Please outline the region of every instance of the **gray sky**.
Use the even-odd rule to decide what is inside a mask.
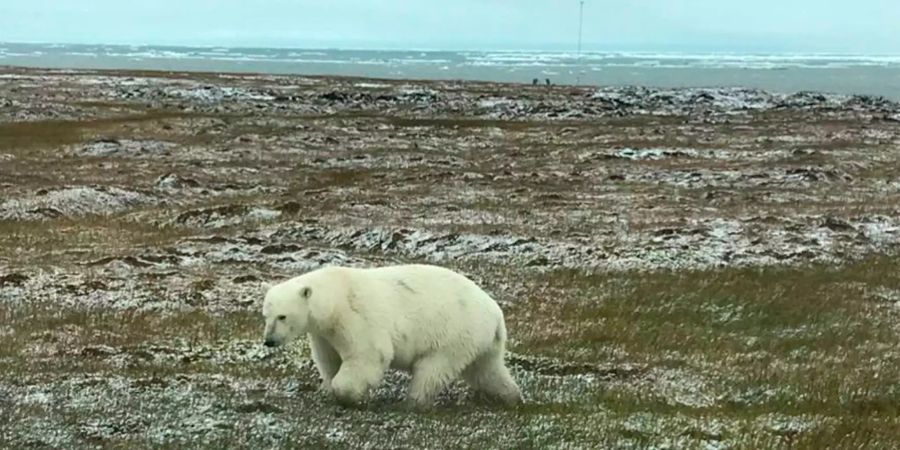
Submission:
[[[245,46],[388,48],[466,48],[573,49],[577,40],[578,0],[149,0],[133,2],[126,0],[0,0],[0,41]],[[734,51],[824,51],[870,53],[900,53],[900,0],[586,0],[584,36],[585,49],[619,50]]]

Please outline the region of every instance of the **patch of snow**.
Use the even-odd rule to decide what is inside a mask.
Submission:
[[[41,391],[36,391],[32,392],[29,392],[21,396],[18,401],[24,404],[31,405],[50,405],[54,403],[54,397],[52,393],[45,392]]]
[[[510,105],[514,103],[514,100],[506,98],[488,98],[486,99],[482,99],[478,101],[477,106],[481,108],[492,108],[500,106]]]
[[[365,89],[384,89],[392,87],[388,84],[379,83],[361,82],[359,83],[354,83],[354,87]]]
[[[614,153],[615,156],[620,158],[634,160],[657,160],[666,158],[687,156],[685,157],[696,157],[700,154],[696,150],[690,149],[671,150],[661,149],[623,149]]]
[[[815,428],[821,422],[820,418],[809,416],[795,416],[784,414],[771,413],[761,416],[757,420],[761,427],[775,433],[782,435],[793,435],[809,431]]]
[[[894,221],[886,217],[873,217],[862,223],[860,227],[863,235],[872,242],[883,245],[895,245],[900,243],[900,226]]]
[[[70,217],[77,217],[91,215],[107,215],[145,204],[153,203],[156,199],[149,195],[115,187],[93,186],[81,186],[54,190],[31,195],[25,198],[11,199],[0,204],[0,220],[42,220],[61,216]]]
[[[713,406],[717,397],[713,391],[711,384],[701,375],[688,373],[687,371],[675,369],[668,370],[657,370],[652,372],[652,389],[671,404],[696,408],[703,408]]]
[[[104,157],[119,156],[126,156],[135,157],[139,156],[156,157],[167,154],[177,147],[177,144],[169,142],[153,140],[106,139],[100,139],[89,143],[81,145],[75,148],[74,152],[79,155],[84,156]]]

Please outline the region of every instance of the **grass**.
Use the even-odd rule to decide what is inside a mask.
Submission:
[[[724,420],[742,420],[769,415],[824,416],[831,424],[794,442],[801,448],[817,448],[819,432],[829,434],[833,448],[851,448],[866,436],[837,437],[841,424],[851,420],[877,436],[870,439],[874,442],[896,433],[873,425],[894,420],[900,412],[900,356],[898,352],[897,309],[880,302],[869,293],[875,288],[900,290],[900,281],[896,277],[900,260],[886,257],[869,259],[841,267],[735,269],[713,272],[635,274],[626,276],[594,275],[568,271],[545,274],[535,296],[513,306],[509,314],[511,333],[517,340],[513,349],[567,361],[637,363],[662,373],[669,371],[684,377],[683,384],[698,383],[713,399],[699,406],[674,403],[665,395],[638,391],[608,392],[597,399],[607,407],[620,412],[689,416],[701,415]]]
[[[444,438],[492,448],[504,443],[523,448],[544,448],[561,442],[640,446],[671,442],[692,448],[707,442],[727,442],[735,448],[871,448],[900,439],[897,417],[900,413],[898,312],[869,294],[877,289],[900,289],[900,258],[878,257],[839,267],[780,268],[661,273],[592,274],[568,270],[545,273],[528,282],[528,295],[507,307],[514,369],[530,401],[516,410],[477,407],[468,403],[451,404],[424,416],[410,416],[393,406],[399,399],[384,398],[360,413],[350,412],[344,430],[356,439],[371,433],[377,443],[391,442],[383,429],[367,424],[372,416],[409,422],[411,441],[424,445],[434,437],[422,431],[431,423],[439,424]],[[221,353],[240,351],[237,342],[256,342],[262,325],[255,309],[228,313],[85,310],[54,309],[47,305],[15,306],[0,306],[0,322],[9,328],[0,338],[0,357],[8,368],[5,376],[52,386],[71,376],[125,377],[131,380],[129,392],[138,397],[194,379],[212,390],[204,391],[237,409],[271,408],[270,417],[283,421],[307,403],[332,406],[312,394],[316,375],[309,363],[296,368],[287,359],[216,362]],[[280,386],[292,379],[302,380],[302,400],[280,392],[246,391],[211,381],[222,375],[244,382]],[[486,415],[491,423],[475,427],[486,435],[465,436],[472,414]],[[591,381],[592,366],[612,368],[611,378]],[[310,425],[287,432],[299,442],[310,441]],[[58,350],[56,356],[30,353],[47,345]],[[544,361],[545,369],[530,368],[526,361]],[[520,431],[501,436],[494,433],[507,427]],[[117,358],[103,353],[101,345],[115,350]],[[236,438],[231,430],[212,434]],[[160,413],[171,409],[157,404]]]
[[[874,150],[854,133],[831,140],[826,133],[858,130],[860,120],[830,121],[811,112],[769,113],[723,125],[701,124],[688,117],[635,116],[576,122],[510,121],[436,115],[427,111],[365,110],[303,115],[260,110],[243,114],[188,114],[101,102],[76,103],[79,107],[103,109],[107,119],[0,124],[0,153],[12,153],[0,166],[3,195],[13,199],[66,185],[106,184],[151,190],[156,176],[173,171],[205,185],[266,186],[271,192],[202,197],[192,194],[107,217],[59,218],[41,222],[0,221],[0,447],[193,448],[197,447],[448,448],[887,448],[900,440],[900,307],[900,257],[880,256],[838,266],[611,273],[526,268],[474,258],[450,262],[471,273],[503,302],[510,331],[511,367],[529,401],[509,410],[468,400],[460,383],[452,385],[434,412],[413,415],[399,407],[407,379],[391,373],[366,407],[347,411],[314,392],[318,382],[307,351],[267,353],[258,345],[262,327],[257,305],[240,306],[237,296],[262,295],[254,279],[235,285],[230,280],[248,273],[261,280],[285,274],[262,261],[174,266],[116,271],[83,263],[175,248],[184,237],[201,235],[224,240],[261,235],[259,227],[309,221],[327,227],[398,227],[570,241],[620,234],[610,220],[628,224],[625,239],[667,228],[690,234],[693,220],[754,216],[777,217],[746,222],[763,238],[779,231],[801,240],[818,223],[805,215],[833,214],[849,223],[854,215],[891,214],[895,196],[869,180],[891,181],[887,168],[896,157],[887,146],[870,167],[845,167],[856,181],[809,184],[698,181],[696,189],[668,186],[671,172],[775,171],[799,164],[837,166]],[[75,158],[60,149],[98,136],[172,141],[197,155]],[[584,160],[584,155],[620,147],[718,148],[749,152],[733,161],[675,158],[659,161]],[[244,222],[217,229],[159,225],[180,215],[219,207],[223,213],[291,202],[290,213],[269,223]],[[326,152],[331,156],[369,155],[345,168],[322,169],[307,161]],[[851,228],[835,236],[835,247],[818,247],[825,255],[852,239],[860,252],[878,250]],[[399,170],[384,165],[399,151],[411,152],[433,162]],[[829,150],[813,156],[765,159],[767,152],[809,147]],[[497,95],[529,96],[532,91],[474,84],[466,89]],[[380,262],[403,255],[357,250],[350,255]],[[601,245],[610,256],[642,243],[626,240]],[[36,286],[41,268],[59,272],[57,285]],[[121,73],[217,81],[217,75]],[[135,306],[126,310],[86,306],[131,301]],[[482,180],[459,179],[460,171],[485,174]],[[236,175],[230,168],[255,168],[259,175]],[[454,165],[438,166],[431,158],[450,158]],[[234,141],[251,133],[265,139]]]
[[[187,234],[186,230],[168,226],[163,226],[136,220],[121,215],[113,217],[61,218],[40,222],[0,221],[0,258],[14,259],[21,263],[26,263],[36,266],[52,263],[58,265],[65,262],[83,262],[103,257],[125,253],[135,248],[160,247],[173,244]]]
[[[16,122],[0,123],[0,150],[8,151],[13,150],[27,150],[49,148],[57,148],[81,142],[97,134],[124,124],[134,124],[176,118],[183,118],[191,116],[191,114],[179,112],[153,111],[132,114],[115,117],[82,121],[66,120],[59,120],[28,122]]]

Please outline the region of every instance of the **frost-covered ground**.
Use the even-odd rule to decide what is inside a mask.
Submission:
[[[882,99],[810,93],[778,94],[738,89],[581,88],[289,77],[28,71],[7,69],[0,84],[0,422],[1,447],[115,447],[566,448],[889,448],[900,439],[900,170],[900,106]],[[330,263],[364,266],[416,261],[447,265],[470,275],[497,298],[509,319],[511,366],[527,397],[526,405],[510,411],[470,398],[462,384],[450,387],[433,413],[415,415],[400,408],[406,377],[393,372],[364,409],[343,410],[315,392],[315,372],[304,351],[274,352],[260,347],[259,302],[267,283]]]

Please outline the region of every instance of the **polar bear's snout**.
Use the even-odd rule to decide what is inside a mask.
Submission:
[[[278,344],[275,339],[273,335],[274,323],[267,319],[265,325],[264,333],[263,338],[263,345],[266,347],[276,347]]]
[[[269,319],[266,323],[263,339],[263,345],[271,348],[281,346],[287,340],[287,335],[291,334],[292,327],[286,323],[287,321],[286,316],[281,315],[273,320]]]
[[[311,288],[289,281],[269,288],[263,302],[263,317],[265,324],[263,343],[266,347],[278,347],[290,343],[299,337],[306,334],[308,322],[308,301],[311,294]]]
[[[281,335],[281,333],[276,332],[277,326],[267,327],[263,339],[263,346],[272,348],[278,347],[284,344],[286,341],[285,337]]]
[[[276,347],[278,344],[271,334],[270,331],[270,327],[267,326],[263,337],[263,345],[266,347]]]

